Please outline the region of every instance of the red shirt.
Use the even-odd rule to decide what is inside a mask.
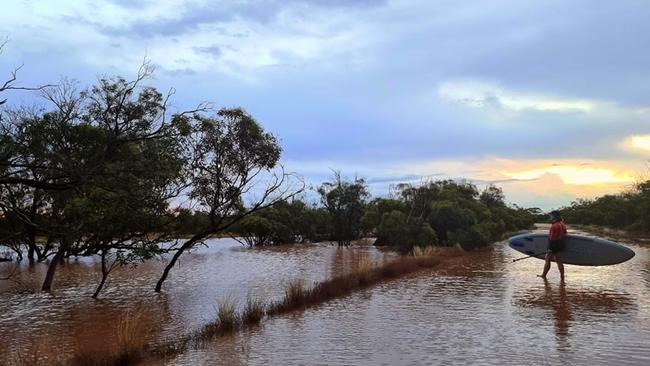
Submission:
[[[561,221],[557,221],[553,223],[552,224],[549,231],[549,240],[562,240],[566,234],[567,230],[565,224]]]

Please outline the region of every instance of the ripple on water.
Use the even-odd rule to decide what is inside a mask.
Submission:
[[[461,261],[424,274],[382,284],[311,309],[266,320],[263,325],[231,336],[215,339],[200,349],[190,350],[165,363],[175,365],[215,364],[234,365],[303,364],[407,365],[472,364],[499,365],[542,364],[650,364],[650,288],[647,274],[650,269],[650,257],[647,247],[633,246],[638,255],[630,261],[617,266],[597,268],[567,266],[567,281],[561,285],[554,267],[547,282],[535,277],[544,262],[534,259],[511,263],[519,255],[500,243],[492,250],[467,256]],[[235,242],[216,239],[207,246],[185,257],[174,271],[163,295],[153,295],[150,289],[163,263],[147,263],[134,270],[116,273],[102,299],[96,302],[86,298],[92,292],[94,283],[79,280],[79,271],[97,275],[97,266],[86,263],[67,266],[57,278],[57,296],[3,292],[0,311],[7,315],[0,324],[0,342],[13,348],[36,333],[55,339],[59,348],[71,350],[99,339],[110,339],[112,326],[118,314],[141,303],[147,303],[151,321],[159,325],[152,336],[153,342],[195,329],[213,317],[216,300],[230,293],[242,302],[250,290],[272,300],[282,295],[284,283],[293,278],[304,278],[308,282],[319,281],[342,272],[362,254],[381,258],[384,254],[371,247],[338,250],[334,247],[318,245],[243,251]]]

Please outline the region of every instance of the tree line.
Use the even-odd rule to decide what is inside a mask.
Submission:
[[[391,197],[378,197],[370,200],[365,182],[361,179],[346,181],[336,173],[332,181],[323,183],[318,190],[321,197],[321,205],[310,206],[299,200],[279,204],[254,213],[234,227],[234,235],[248,246],[257,246],[292,243],[307,241],[335,241],[341,246],[347,246],[354,240],[364,237],[375,237],[375,245],[392,247],[403,253],[409,252],[416,246],[446,246],[458,244],[469,250],[479,248],[501,239],[506,233],[529,228],[533,225],[538,210],[507,206],[502,189],[491,185],[480,191],[474,184],[449,180],[430,181],[419,184],[398,184]]]
[[[505,232],[532,224],[531,211],[505,205],[502,190],[491,186],[481,192],[472,184],[449,181],[431,182],[417,186],[401,184],[398,197],[371,199],[363,179],[345,180],[338,174],[317,188],[321,203],[313,206],[298,199],[306,187],[299,176],[285,172],[279,161],[282,149],[277,139],[242,108],[224,108],[216,110],[204,104],[188,111],[172,111],[169,106],[174,89],[165,94],[142,84],[154,70],[145,62],[134,81],[118,77],[101,78],[91,88],[81,88],[75,83],[64,81],[57,85],[36,88],[46,102],[46,107],[14,106],[5,97],[0,114],[0,245],[12,251],[18,260],[49,263],[42,285],[43,292],[51,289],[58,264],[70,257],[95,256],[101,260],[102,278],[94,294],[98,295],[111,271],[120,266],[140,262],[166,253],[169,259],[154,288],[159,292],[170,272],[181,256],[214,235],[230,234],[248,246],[331,240],[344,247],[365,235],[377,236],[377,245],[391,245],[405,252],[416,245],[447,245],[458,243],[468,248],[482,246],[500,237]],[[11,90],[15,72],[0,92]]]
[[[650,180],[635,185],[629,190],[616,194],[610,194],[591,199],[579,199],[573,202],[568,206],[560,208],[565,221],[575,224],[588,224],[605,226],[614,228],[645,232],[650,231],[650,188]]]

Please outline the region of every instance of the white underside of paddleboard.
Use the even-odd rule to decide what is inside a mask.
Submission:
[[[634,257],[635,253],[630,249],[618,243],[595,237],[570,234],[565,237],[565,245],[564,250],[559,253],[563,263],[569,264],[589,266],[598,266],[618,264],[626,261]],[[544,232],[532,232],[514,236],[508,239],[509,245],[511,248],[527,255],[534,255],[538,258],[543,259],[548,247],[548,234]]]

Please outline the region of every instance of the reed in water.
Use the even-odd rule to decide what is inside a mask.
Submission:
[[[305,288],[303,283],[295,281],[288,284],[286,289],[284,298],[270,306],[267,314],[272,315],[284,313],[302,308],[319,304],[333,299],[351,294],[356,290],[361,289],[425,269],[435,267],[442,259],[427,254],[434,252],[425,250],[419,250],[412,255],[400,257],[382,264],[372,262],[366,258],[358,261],[352,271],[346,274],[334,277],[330,279],[316,284],[310,288]]]
[[[349,272],[315,284],[311,287],[306,285],[303,279],[295,279],[286,284],[284,297],[276,302],[267,304],[262,300],[249,294],[245,305],[241,313],[237,313],[237,304],[233,296],[229,296],[218,302],[215,320],[205,325],[198,331],[178,340],[153,347],[148,347],[145,341],[148,329],[142,309],[126,313],[118,322],[116,329],[117,344],[115,349],[104,352],[80,353],[64,365],[94,365],[99,366],[122,365],[135,365],[145,360],[172,358],[190,347],[200,346],[203,342],[238,331],[247,325],[260,323],[265,316],[270,317],[318,305],[336,298],[347,296],[357,290],[364,289],[383,282],[399,278],[426,269],[435,267],[448,257],[455,257],[462,253],[462,249],[446,248],[416,248],[408,255],[384,262],[372,260],[365,256],[358,257]]]

